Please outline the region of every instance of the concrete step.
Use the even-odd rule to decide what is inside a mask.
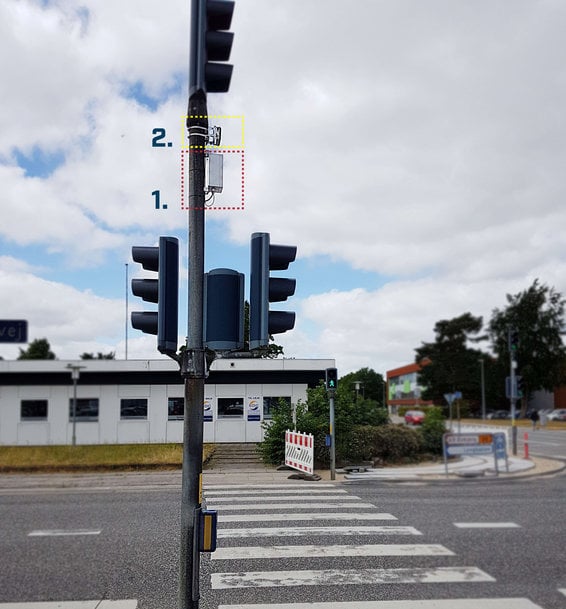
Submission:
[[[239,467],[246,469],[263,468],[264,466],[257,451],[257,444],[247,444],[235,443],[233,444],[217,444],[213,456],[207,465],[207,469],[218,469]]]

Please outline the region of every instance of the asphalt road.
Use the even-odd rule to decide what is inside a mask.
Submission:
[[[566,513],[566,475],[518,481],[466,480],[447,483],[367,483],[306,485],[299,482],[281,489],[275,487],[230,489],[208,489],[206,493],[210,505],[220,509],[219,552],[203,556],[200,608],[235,607],[243,603],[292,604],[318,601],[351,602],[350,609],[358,609],[362,601],[403,600],[398,609],[412,609],[412,599],[482,599],[481,606],[496,609],[562,609],[566,606],[566,570],[564,566],[564,524]],[[164,609],[176,607],[180,492],[155,488],[146,491],[118,489],[110,490],[43,491],[0,495],[0,602],[85,600],[98,598],[137,599],[141,609]],[[447,609],[470,607],[451,600]],[[487,599],[515,598],[505,604]]]
[[[547,430],[543,428],[534,430],[522,428],[518,428],[518,435],[517,433],[519,455],[524,453],[524,442],[528,442],[530,455],[555,458],[566,460],[566,430]],[[525,440],[525,433],[529,437]]]

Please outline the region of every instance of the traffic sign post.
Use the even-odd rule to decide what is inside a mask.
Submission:
[[[444,398],[449,406],[449,425],[451,431],[452,429],[452,419],[453,421],[452,406],[453,402],[462,398],[462,393],[459,391],[454,391],[456,392],[444,394]],[[458,408],[458,431],[460,431],[460,426],[459,405]]]
[[[494,451],[496,467],[496,471],[498,471],[498,459],[504,459],[505,463],[506,471],[509,472],[508,458],[507,454],[506,443],[507,443],[506,434],[503,432],[497,432],[493,434]]]
[[[335,480],[335,464],[336,460],[335,451],[335,433],[334,429],[335,425],[335,415],[334,398],[337,387],[338,380],[336,368],[327,368],[325,375],[325,383],[329,399],[329,429],[330,451],[330,466],[331,480]]]
[[[478,433],[445,433],[443,436],[443,450],[445,465],[445,471],[448,476],[448,457],[452,457],[468,455],[494,455],[494,464],[496,473],[498,473],[498,468],[497,459],[502,457],[506,458],[506,446],[505,434],[501,432],[495,433],[480,432]]]

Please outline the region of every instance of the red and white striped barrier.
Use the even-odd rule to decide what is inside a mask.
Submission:
[[[287,430],[285,436],[285,465],[313,475],[314,451],[314,435]]]

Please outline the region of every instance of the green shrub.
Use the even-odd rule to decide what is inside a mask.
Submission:
[[[292,405],[287,403],[285,400],[281,400],[273,413],[271,421],[262,421],[262,426],[264,430],[264,441],[257,447],[262,460],[266,463],[279,465],[285,461],[285,432],[289,429],[293,429],[293,410]]]
[[[373,445],[374,456],[382,460],[387,463],[395,463],[397,462],[416,459],[422,449],[422,441],[420,436],[416,430],[404,426],[394,425],[387,425],[377,429],[374,438],[374,447]]]
[[[376,460],[380,460],[386,463],[396,463],[401,461],[416,460],[422,449],[421,437],[416,430],[402,426],[391,425],[377,426],[365,426],[357,426],[352,430],[347,453],[343,454],[344,461],[354,462]]]
[[[438,455],[442,454],[443,449],[442,440],[443,435],[446,431],[445,419],[441,409],[437,407],[433,407],[428,409],[423,422],[419,430],[422,440],[423,450],[431,454]]]

